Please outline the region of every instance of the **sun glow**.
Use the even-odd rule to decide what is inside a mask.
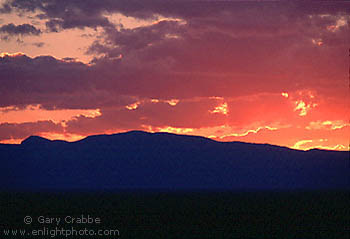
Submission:
[[[0,144],[20,144],[22,141],[22,139],[15,139],[11,138],[11,139],[4,140],[0,140]]]
[[[53,133],[41,133],[40,136],[46,138],[46,139],[55,140],[62,140],[70,142],[74,142],[75,141],[80,140],[86,137],[86,136],[75,134],[63,133],[65,134]]]

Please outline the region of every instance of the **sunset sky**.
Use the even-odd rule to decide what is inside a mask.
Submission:
[[[274,144],[304,150],[314,148],[341,150],[349,150],[349,37],[350,3],[345,1],[209,1],[174,0],[170,1],[130,0],[0,0],[0,143],[19,143],[29,135],[37,135],[51,139],[77,140],[93,134],[109,134],[134,130],[199,135],[222,141],[237,141]]]

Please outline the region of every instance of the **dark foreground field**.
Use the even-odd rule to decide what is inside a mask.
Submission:
[[[120,236],[37,236],[27,237],[16,236],[15,238],[155,238],[303,238],[349,238],[350,192],[346,191],[320,192],[322,191],[304,192],[297,192],[151,192],[89,193],[2,193],[0,211],[1,238],[11,238],[3,235],[3,229],[24,229],[28,230],[46,228],[51,230],[56,228],[55,224],[42,224],[37,221],[39,216],[64,218],[83,217],[101,218],[101,224],[60,223],[59,228],[69,229],[73,227],[77,230],[86,228],[90,230],[107,229],[118,229]],[[32,225],[26,225],[23,220],[25,216],[31,216],[33,220]]]

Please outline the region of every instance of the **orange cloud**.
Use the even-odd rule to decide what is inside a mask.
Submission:
[[[217,113],[221,114],[226,115],[229,113],[227,102],[225,102],[215,107],[214,110],[210,110],[209,112],[213,114],[213,113]]]

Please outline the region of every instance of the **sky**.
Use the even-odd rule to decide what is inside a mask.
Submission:
[[[0,0],[0,143],[19,143],[30,135],[38,135],[49,139],[78,140],[90,135],[101,134],[110,134],[132,130],[142,130],[150,132],[166,132],[204,136],[220,141],[236,141],[273,144],[303,150],[314,148],[338,150],[349,150],[349,21],[350,3],[345,1],[209,1],[174,0],[170,1],[129,0]]]

